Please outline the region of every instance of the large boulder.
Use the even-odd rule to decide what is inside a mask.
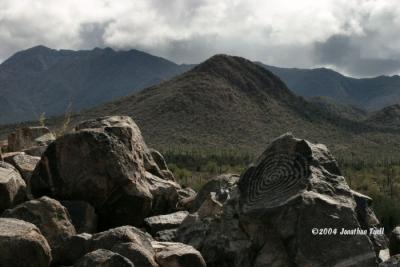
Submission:
[[[345,264],[356,266],[376,266],[376,258],[371,241],[366,235],[347,235],[339,234],[321,235],[315,234],[313,229],[333,228],[338,231],[361,228],[357,219],[356,204],[352,193],[344,178],[341,174],[335,160],[325,146],[312,144],[307,141],[295,138],[291,135],[283,135],[277,139],[270,145],[253,166],[246,171],[241,178],[239,184],[240,193],[239,202],[241,220],[244,225],[251,225],[256,221],[262,221],[267,220],[277,232],[280,238],[287,247],[288,253],[296,264],[315,266],[331,266]]]
[[[155,240],[165,242],[175,242],[177,239],[177,234],[178,228],[174,228],[172,229],[162,230],[157,232],[153,235]]]
[[[195,199],[197,194],[196,191],[189,187],[185,187],[178,190],[178,210],[185,210],[190,211]]]
[[[26,199],[27,195],[26,188],[26,184],[17,170],[11,165],[5,162],[0,161],[0,214],[6,209],[14,206],[22,202]]]
[[[254,247],[247,233],[243,231],[238,218],[238,214],[234,211],[230,205],[224,205],[223,218],[200,217],[197,213],[188,215],[179,228],[176,234],[176,241],[193,246],[195,249],[199,250],[201,254],[206,262],[208,267],[251,267],[255,257],[256,249],[262,249]]]
[[[215,192],[211,192],[205,200],[197,211],[197,214],[201,217],[199,218],[212,217],[220,217],[223,211],[223,203],[222,203],[217,199],[217,195]]]
[[[154,234],[160,231],[170,229],[178,228],[183,221],[188,215],[189,213],[186,211],[179,211],[174,213],[149,217],[144,220],[147,228],[152,234]]]
[[[32,156],[27,154],[23,152],[20,152],[16,153],[9,153],[4,156],[4,160],[14,166],[19,172],[26,183],[28,196],[30,195],[30,179],[33,172],[36,167],[36,166],[40,160],[40,157]]]
[[[215,192],[209,195],[214,202],[223,204],[214,212],[197,212],[187,217],[178,229],[177,240],[190,245],[199,250],[210,267],[297,266],[350,266],[361,267],[377,266],[377,259],[372,242],[367,234],[339,234],[343,229],[350,230],[357,229],[362,230],[356,211],[357,205],[352,192],[341,174],[336,161],[324,145],[317,145],[286,134],[274,140],[256,162],[241,175],[238,186],[231,187],[227,198],[220,196]],[[372,222],[372,217],[364,216],[363,218]],[[205,210],[214,211],[212,204]]]
[[[157,242],[155,241],[152,243],[156,253],[156,260],[161,267],[188,267],[186,266],[195,267],[206,267],[206,264],[200,252],[195,249],[191,246],[180,243],[170,242]]]
[[[24,152],[14,154],[10,153],[12,155],[7,155],[7,153],[4,157],[4,161],[14,166],[20,173],[22,177],[25,181],[28,185],[29,184],[30,178],[36,166],[40,160],[40,157],[31,156],[24,153]]]
[[[91,235],[86,233],[70,237],[64,243],[62,250],[62,260],[58,261],[61,264],[67,265],[75,262],[84,255],[92,251],[99,249],[104,249],[116,252],[132,260],[133,255],[136,255],[138,262],[147,263],[145,266],[153,266],[154,250],[151,244],[152,239],[150,235],[132,226],[122,226]]]
[[[146,171],[146,180],[149,186],[149,189],[153,197],[152,210],[151,215],[156,215],[174,212],[177,208],[179,200],[179,195],[178,190],[180,189],[180,185],[173,181],[161,179],[161,178],[150,173]]]
[[[100,128],[115,127],[124,127],[128,126],[133,128],[134,134],[132,140],[136,147],[136,148],[140,148],[140,152],[143,162],[143,166],[145,170],[151,173],[156,176],[160,177],[167,180],[174,180],[172,173],[168,174],[169,170],[165,161],[162,155],[157,151],[153,149],[149,149],[144,142],[139,129],[130,117],[124,116],[113,116],[109,117],[103,117],[95,119],[85,121],[76,126],[75,130],[90,129]],[[153,159],[153,155],[157,157]],[[118,134],[117,132],[114,133]]]
[[[16,131],[8,136],[8,151],[20,151],[34,147],[41,146],[46,146],[53,141],[54,141],[55,137],[47,127],[39,126],[35,127],[28,127],[16,129]]]
[[[35,225],[21,220],[5,218],[0,218],[0,266],[11,267],[49,267],[52,258],[51,255],[51,251],[46,239]]]
[[[352,194],[355,200],[356,206],[355,210],[357,215],[357,218],[361,228],[367,231],[370,239],[374,247],[376,255],[379,256],[383,251],[388,249],[388,240],[385,234],[381,233],[380,229],[383,229],[372,208],[372,198],[369,197],[358,192],[351,190]],[[372,228],[375,231],[371,231]]]
[[[154,255],[153,249],[151,245],[151,236],[144,232],[132,226],[123,226],[115,228],[102,232],[93,235],[91,241],[91,248],[94,249],[102,248],[111,250],[116,244],[133,242],[147,250]]]
[[[70,237],[76,234],[75,228],[73,226],[66,208],[61,205],[58,201],[47,197],[41,197],[41,198],[25,202],[11,209],[6,210],[1,217],[15,218],[29,222],[37,226],[48,241],[52,251],[54,261],[57,262],[60,256],[60,251],[66,240]]]
[[[398,226],[390,233],[389,244],[390,255],[394,256],[392,255],[400,254],[400,226]]]
[[[136,267],[158,267],[158,265],[155,260],[154,251],[150,251],[146,248],[141,246],[138,244],[134,242],[126,242],[128,243],[123,243],[117,244],[113,246],[112,251],[124,256],[130,260],[134,263]]]
[[[43,155],[31,178],[32,186],[32,191],[35,196],[47,195],[62,200],[79,200],[88,202],[95,208],[99,216],[99,227],[103,229],[125,224],[136,225],[142,224],[144,218],[151,214],[153,197],[145,178],[146,172],[144,165],[144,159],[147,155],[147,148],[137,125],[128,117],[121,117],[115,116],[86,121],[77,126],[75,132],[62,136],[50,145]]]
[[[103,249],[99,249],[89,253],[84,256],[74,264],[74,267],[134,267],[134,264],[128,259],[118,254],[108,250]]]
[[[59,256],[58,263],[65,266],[72,265],[79,259],[89,252],[92,251],[91,246],[91,241],[92,235],[87,233],[84,233],[69,237],[64,243],[60,250],[60,254]]]
[[[174,181],[175,179],[174,175],[173,174],[169,169],[165,160],[162,154],[158,151],[154,149],[149,149],[147,159],[145,162],[146,170],[153,174],[162,178],[166,180],[170,180]]]

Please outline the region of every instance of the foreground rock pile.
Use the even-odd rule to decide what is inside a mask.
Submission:
[[[55,140],[49,144],[40,159],[21,152],[3,155],[4,162],[0,162],[0,266],[118,266],[153,267],[210,267],[317,266],[397,266],[400,243],[398,227],[393,232],[388,240],[383,234],[346,235],[326,233],[324,229],[369,229],[379,229],[380,225],[371,207],[371,199],[349,188],[334,159],[325,146],[313,144],[286,134],[273,141],[260,158],[241,175],[225,174],[209,181],[197,194],[189,188],[183,188],[176,182],[163,157],[159,152],[147,147],[137,126],[129,117],[114,116],[81,122],[74,131]]]
[[[205,266],[204,260],[198,251],[191,247],[180,243],[156,241],[153,236],[135,227],[151,227],[151,231],[154,236],[160,231],[178,227],[188,213],[181,208],[185,199],[194,197],[194,191],[183,188],[177,183],[160,153],[147,147],[136,124],[128,117],[107,117],[80,123],[73,132],[61,137],[49,144],[40,158],[29,155],[22,151],[4,154],[0,166],[0,211],[3,218],[0,222],[0,266],[61,266],[65,265],[90,266]],[[19,257],[19,252],[30,251],[25,257]],[[168,213],[175,213],[174,220],[169,220]],[[146,226],[145,219],[150,223]]]

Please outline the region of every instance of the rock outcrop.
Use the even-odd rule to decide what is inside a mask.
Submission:
[[[7,162],[12,165],[17,169],[24,180],[26,184],[27,188],[26,189],[28,197],[30,197],[31,193],[30,186],[30,179],[33,172],[36,167],[36,166],[40,160],[40,157],[33,156],[29,155],[24,152],[12,152],[4,155],[4,161]]]
[[[177,239],[177,234],[178,228],[174,228],[172,229],[162,230],[157,232],[153,235],[154,237],[157,241],[166,242],[175,242]]]
[[[77,200],[86,201],[94,207],[99,217],[99,228],[104,229],[126,224],[135,225],[141,225],[146,217],[164,212],[171,212],[175,210],[177,200],[177,196],[165,196],[172,190],[158,190],[158,185],[150,185],[147,177],[149,173],[146,169],[145,162],[154,162],[136,124],[128,117],[121,117],[115,116],[86,121],[78,125],[75,132],[62,136],[49,145],[31,178],[32,191],[35,196],[47,195],[60,200]],[[160,207],[158,199],[167,199],[168,202]],[[151,179],[174,183],[152,175],[157,178]],[[175,182],[174,186],[180,187]]]
[[[329,266],[376,267],[381,258],[380,266],[397,266],[400,230],[394,229],[389,241],[381,232],[361,234],[357,232],[380,228],[380,223],[372,208],[372,199],[350,189],[340,171],[336,161],[324,145],[314,144],[287,134],[275,139],[253,165],[240,175],[224,174],[208,181],[197,194],[189,188],[183,188],[176,182],[163,157],[158,151],[148,148],[137,125],[128,117],[114,116],[85,121],[78,125],[74,131],[51,142],[40,159],[18,152],[6,155],[4,159],[13,165],[0,161],[0,212],[4,211],[0,219],[0,266],[72,266],[201,267],[250,267]],[[29,142],[20,140],[19,144],[25,148]],[[26,250],[26,259],[16,254]],[[32,194],[27,196],[25,180]],[[37,199],[26,201],[29,196]]]
[[[160,215],[146,218],[144,221],[146,226],[150,233],[155,234],[160,231],[178,228],[183,221],[188,215],[189,213],[186,211],[180,211],[173,213],[164,215]]]
[[[351,191],[340,172],[336,162],[325,146],[312,144],[304,140],[296,139],[290,135],[284,135],[274,141],[260,157],[254,166],[249,168],[241,178],[239,186],[240,193],[239,202],[240,214],[244,223],[249,222],[250,227],[253,220],[268,220],[286,246],[288,255],[298,264],[315,266],[322,265],[332,266],[343,264],[358,266],[376,266],[376,260],[371,241],[366,235],[344,235],[338,233],[330,236],[313,234],[314,229],[332,228],[338,231],[360,228],[360,224],[356,218],[356,204]],[[321,257],[316,255],[326,255]]]
[[[371,229],[375,230],[374,232],[380,232],[376,230],[380,228],[380,223],[375,214],[372,208],[372,199],[369,197],[358,192],[351,190],[356,203],[356,209],[357,218],[361,228],[367,231],[370,239],[374,247],[376,255],[380,255],[382,250],[388,250],[388,238],[383,234],[370,233]]]
[[[160,247],[154,245],[158,243],[153,240],[150,235],[132,226],[122,226],[92,235],[86,234],[80,234],[69,238],[64,244],[62,248],[62,254],[64,257],[58,262],[61,264],[66,265],[75,263],[86,254],[96,250],[103,249],[117,253],[129,259],[135,266],[142,267],[158,267],[160,263],[157,263],[157,252],[161,251]],[[174,248],[180,247],[184,248],[179,255],[179,251],[175,251],[175,257],[181,257],[183,259],[187,257],[192,257],[191,254],[195,254],[197,258],[202,258],[199,252],[190,246],[178,243],[173,243]],[[162,248],[167,247],[164,244]],[[191,265],[182,265],[185,266],[193,266]],[[168,252],[163,249],[166,254]],[[174,250],[171,247],[170,251]]]
[[[17,170],[11,165],[5,162],[0,161],[0,214],[6,209],[14,206],[22,202],[26,199],[27,192],[26,191],[26,184]]]
[[[128,243],[132,242],[147,250],[152,254],[154,253],[153,249],[151,245],[151,236],[135,227],[131,226],[123,226],[115,228],[102,232],[93,235],[91,239],[91,249],[95,249],[102,248],[111,250],[115,245],[123,243]]]
[[[156,260],[161,267],[184,267],[188,266],[193,267],[206,267],[206,264],[201,254],[195,249],[191,246],[186,245],[181,243],[167,242],[153,242],[153,246],[155,250],[155,254]]]
[[[0,218],[0,266],[15,267],[49,267],[52,258],[51,255],[51,250],[47,242],[47,241],[36,226],[30,223],[16,219]]]
[[[138,249],[134,254],[142,261],[150,256],[150,258],[154,258],[154,251],[151,245],[151,236],[140,230],[132,226],[122,226],[91,235],[87,234],[81,234],[68,238],[64,246],[63,260],[60,262],[65,265],[72,264],[84,255],[92,251],[100,249],[105,249],[119,253],[123,253],[126,257],[130,258],[129,254],[124,252],[128,251],[127,247],[137,247]],[[142,253],[140,256],[138,250]],[[123,245],[121,244],[131,244],[129,245]]]
[[[64,243],[64,244],[61,248],[59,262],[62,265],[69,266],[67,265],[72,265],[79,259],[89,252],[91,252],[92,251],[91,246],[91,240],[92,236],[91,234],[83,233],[84,234],[80,234],[73,236],[69,237]]]
[[[150,166],[146,169],[151,173],[157,176],[159,176],[166,180],[170,180],[174,181],[175,179],[174,175],[173,174],[169,169],[167,164],[162,154],[158,151],[154,149],[149,149],[149,155],[148,159],[151,159],[147,161],[146,160],[148,166]],[[152,162],[151,160],[152,158],[153,160]]]
[[[124,256],[132,261],[135,265],[135,266],[142,267],[158,267],[158,264],[156,263],[153,250],[149,250],[139,244],[135,242],[125,242],[127,243],[122,243],[114,245],[112,249],[112,251],[119,253],[119,254]]]
[[[12,152],[15,151],[22,151],[27,149],[31,149],[37,147],[45,147],[55,139],[54,135],[51,132],[47,127],[38,126],[36,127],[29,127],[21,128],[17,129],[14,133],[11,133],[8,137],[8,150]]]
[[[220,199],[223,205],[221,213],[211,213],[206,216],[200,216],[199,212],[188,216],[178,230],[178,241],[192,245],[201,252],[209,267],[240,266],[357,266],[362,267],[377,266],[377,259],[372,242],[368,235],[347,234],[339,234],[341,230],[361,229],[356,210],[357,205],[352,192],[340,172],[336,162],[325,146],[312,144],[304,140],[297,139],[290,135],[284,135],[274,140],[253,166],[249,167],[241,176],[238,187],[230,189],[228,199],[216,197],[219,192],[214,192],[214,201]]]
[[[178,209],[181,210],[188,210],[188,211],[192,209],[192,206],[196,197],[197,193],[193,189],[189,187],[185,187],[178,190],[179,200],[178,205]]]
[[[20,173],[22,177],[28,185],[30,182],[30,178],[36,166],[40,160],[40,157],[31,156],[24,153],[25,152],[22,152],[18,153],[9,153],[12,155],[5,154],[4,157],[4,161],[14,166]]]
[[[2,217],[13,218],[23,220],[31,223],[37,226],[48,242],[52,250],[53,259],[56,263],[61,256],[60,254],[65,241],[70,237],[76,234],[75,229],[71,221],[68,213],[65,207],[64,207],[56,200],[46,197],[41,197],[41,198],[25,202],[11,209],[6,210],[2,215]]]
[[[400,226],[397,226],[390,234],[389,241],[389,245],[390,255],[394,256],[395,255],[400,254]]]
[[[179,193],[180,185],[175,182],[169,180],[165,180],[146,171],[146,176],[145,176],[148,187],[153,197],[152,206],[152,210],[150,215],[154,215],[170,213],[176,211],[178,206],[179,198]]]
[[[74,263],[74,267],[110,267],[134,267],[134,264],[126,258],[118,254],[108,250],[100,249],[99,250],[93,251],[87,254],[83,257],[75,264]]]

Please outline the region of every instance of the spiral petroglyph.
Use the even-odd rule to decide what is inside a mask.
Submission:
[[[306,184],[306,179],[309,175],[309,170],[308,161],[302,154],[296,153],[275,153],[271,152],[264,155],[263,158],[258,165],[250,169],[245,173],[243,181],[246,185],[242,187],[242,195],[245,196],[243,204],[248,208],[256,208],[259,206],[263,208],[271,208],[279,206],[287,202],[288,199],[297,194],[305,188]]]

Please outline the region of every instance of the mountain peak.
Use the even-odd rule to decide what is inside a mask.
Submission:
[[[61,114],[66,111],[70,103],[72,103],[72,111],[76,111],[106,102],[132,93],[143,88],[159,83],[185,71],[189,67],[182,67],[170,61],[137,50],[115,51],[111,48],[100,48],[88,50],[76,50],[52,49],[39,45],[17,53],[10,57],[0,65],[0,82],[1,86],[0,107],[0,123],[15,122],[25,120],[35,120],[41,113],[46,112],[46,117]]]
[[[235,56],[231,56],[226,54],[216,54],[197,66],[195,69],[199,70],[203,70],[218,69],[230,67],[238,67],[243,64],[253,64],[252,62],[244,58],[239,57]]]
[[[23,51],[38,52],[45,52],[54,51],[54,49],[49,48],[43,45],[38,45],[34,46]]]
[[[268,93],[271,95],[288,97],[290,98],[294,96],[287,88],[285,84],[276,76],[271,72],[249,60],[241,57],[233,56],[222,54],[217,54],[197,66],[189,72],[216,78],[230,84],[234,88],[240,89],[242,91]]]
[[[39,45],[20,51],[16,53],[8,59],[22,58],[22,57],[26,58],[27,57],[46,56],[53,53],[57,52],[58,51],[47,47],[43,45]]]
[[[20,72],[25,71],[32,73],[37,73],[47,69],[56,62],[57,62],[60,57],[58,51],[47,47],[42,45],[38,45],[16,53],[1,64],[3,68]]]

